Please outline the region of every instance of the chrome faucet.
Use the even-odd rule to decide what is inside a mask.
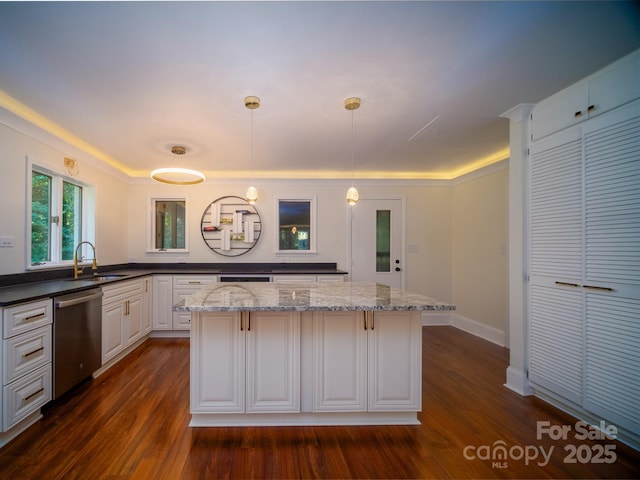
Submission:
[[[88,244],[92,248],[93,252],[93,257],[92,270],[97,270],[97,266],[96,253],[95,246],[91,242],[87,241],[81,241],[77,246],[75,250],[74,257],[74,279],[77,279],[79,275],[83,273],[84,267],[78,267],[79,258],[78,253],[79,248],[84,244]],[[82,256],[80,256],[80,261],[82,261]]]

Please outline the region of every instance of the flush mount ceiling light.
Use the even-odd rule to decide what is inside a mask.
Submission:
[[[253,145],[253,110],[259,108],[260,104],[260,99],[255,96],[247,96],[244,101],[245,103],[245,107],[251,110],[251,152],[250,159],[251,163],[250,168],[253,169],[253,154],[254,150]],[[258,193],[256,188],[252,184],[247,190],[246,194],[246,198],[249,204],[255,204],[258,199]],[[251,177],[253,177],[253,172],[251,172]]]
[[[351,156],[352,178],[352,184],[347,193],[346,198],[349,205],[355,205],[359,198],[359,194],[357,190],[353,185],[354,175],[354,111],[360,107],[361,102],[360,98],[356,97],[351,97],[344,100],[345,109],[351,112],[352,116],[351,121]]]
[[[198,171],[190,169],[178,167],[170,167],[166,168],[160,168],[151,172],[151,178],[156,181],[167,184],[178,185],[192,185],[202,183],[205,179],[205,175]],[[175,145],[171,147],[171,153],[175,155],[185,155],[187,150],[186,147],[179,145]]]

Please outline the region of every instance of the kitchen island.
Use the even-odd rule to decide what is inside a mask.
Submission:
[[[212,284],[195,293],[173,308],[177,311],[191,312],[191,341],[190,390],[191,426],[418,424],[417,412],[421,410],[421,370],[422,364],[421,311],[426,310],[453,310],[454,306],[419,295],[373,283],[332,282],[328,283],[236,283]]]

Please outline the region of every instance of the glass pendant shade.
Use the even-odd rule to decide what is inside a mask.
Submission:
[[[254,204],[257,202],[258,198],[258,193],[257,189],[253,186],[250,186],[247,190],[246,194],[246,198],[249,204]]]
[[[352,186],[347,192],[346,198],[349,205],[355,205],[357,202],[359,198],[359,194],[356,188]]]

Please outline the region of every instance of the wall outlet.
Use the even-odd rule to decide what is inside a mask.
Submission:
[[[14,247],[14,243],[15,239],[13,236],[0,236],[0,248],[10,248]]]

